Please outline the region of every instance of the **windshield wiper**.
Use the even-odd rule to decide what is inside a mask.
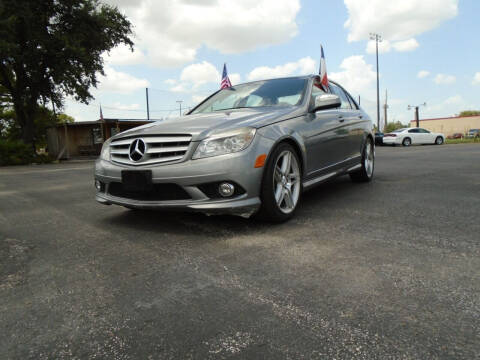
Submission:
[[[214,110],[214,112],[227,110],[236,109],[248,108],[252,108],[253,107],[243,106],[241,107],[237,107],[227,108]]]

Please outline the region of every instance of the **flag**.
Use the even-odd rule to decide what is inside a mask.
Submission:
[[[326,64],[324,54],[323,47],[321,44],[321,55],[319,71],[320,77],[320,82],[324,90],[328,93],[329,85],[327,73]]]
[[[225,89],[231,87],[232,85],[229,78],[227,74],[226,64],[224,64],[222,77],[221,84],[221,85],[220,89]]]
[[[102,111],[101,104],[100,105],[100,120],[103,121],[104,120]]]

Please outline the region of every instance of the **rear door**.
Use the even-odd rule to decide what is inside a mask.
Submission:
[[[339,96],[342,102],[341,107],[339,110],[341,118],[340,120],[344,125],[341,131],[343,160],[348,160],[360,155],[363,132],[360,126],[360,122],[362,122],[362,115],[356,104],[346,92],[343,88],[330,82],[330,85],[332,92]]]
[[[418,128],[408,129],[408,136],[407,134],[404,138],[406,137],[410,137],[412,145],[413,144],[421,144],[421,135],[419,134],[419,130]]]

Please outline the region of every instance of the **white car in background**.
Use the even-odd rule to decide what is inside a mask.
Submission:
[[[431,144],[442,145],[445,141],[445,135],[441,133],[434,133],[422,128],[406,128],[398,129],[390,133],[384,134],[383,141],[384,145],[401,145],[405,146],[425,144]]]

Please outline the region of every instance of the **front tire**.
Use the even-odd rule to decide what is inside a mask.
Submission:
[[[440,136],[438,136],[435,141],[435,144],[438,145],[442,145],[444,141],[442,137]]]
[[[302,176],[299,158],[294,148],[289,143],[282,143],[275,148],[270,156],[265,169],[262,183],[261,192],[262,205],[258,214],[260,218],[274,222],[283,222],[293,217],[300,199],[302,191]]]
[[[368,182],[372,180],[374,171],[375,154],[373,145],[371,139],[367,137],[362,154],[362,159],[361,168],[358,170],[349,174],[352,181],[357,182]]]
[[[411,145],[411,139],[407,137],[408,138],[406,138],[402,141],[402,145],[407,147]]]

